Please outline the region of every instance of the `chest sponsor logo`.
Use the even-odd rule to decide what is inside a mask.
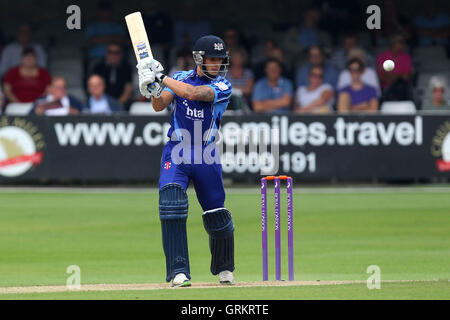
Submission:
[[[186,113],[186,117],[193,120],[203,120],[204,118],[204,109],[191,108],[188,106],[187,105]]]

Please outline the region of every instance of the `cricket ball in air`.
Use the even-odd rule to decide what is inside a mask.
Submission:
[[[384,61],[383,65],[383,69],[388,72],[392,71],[394,69],[395,65],[393,61],[391,60],[388,60]]]

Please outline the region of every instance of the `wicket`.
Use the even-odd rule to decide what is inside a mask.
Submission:
[[[281,282],[281,268],[280,227],[280,180],[286,180],[287,184],[286,188],[287,192],[287,217],[288,239],[288,257],[289,281],[294,281],[294,260],[293,237],[293,215],[292,182],[292,178],[288,176],[268,176],[261,179],[261,201],[262,237],[263,281],[268,281],[268,257],[267,234],[267,181],[274,180],[275,218],[275,256],[276,280]]]

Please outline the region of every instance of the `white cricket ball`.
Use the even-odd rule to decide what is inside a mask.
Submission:
[[[394,62],[391,60],[387,60],[385,61],[384,61],[383,65],[383,69],[388,72],[393,70],[395,66]]]

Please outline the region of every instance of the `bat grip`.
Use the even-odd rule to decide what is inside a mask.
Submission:
[[[157,82],[156,81],[150,84],[149,83],[147,87],[149,91],[150,90],[151,90],[155,89]]]

